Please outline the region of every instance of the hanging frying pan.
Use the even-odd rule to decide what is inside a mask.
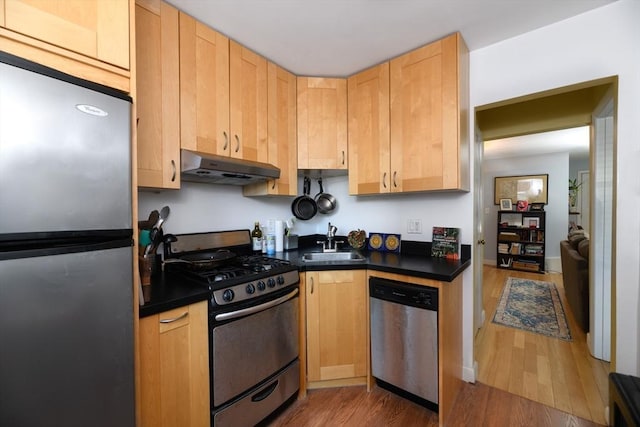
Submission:
[[[317,206],[315,200],[309,196],[310,188],[311,183],[309,178],[305,176],[304,178],[303,191],[303,195],[299,196],[293,201],[292,206],[292,212],[295,217],[301,220],[308,220],[312,218],[317,212]]]
[[[318,179],[319,189],[319,193],[315,196],[315,200],[317,207],[318,212],[322,214],[327,214],[331,212],[336,208],[337,204],[336,198],[332,195],[324,192],[322,181],[322,177]]]

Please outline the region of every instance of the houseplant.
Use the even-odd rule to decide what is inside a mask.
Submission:
[[[576,178],[572,179],[569,179],[569,205],[570,209],[574,209],[576,206],[577,195],[582,184],[582,182],[578,183]]]

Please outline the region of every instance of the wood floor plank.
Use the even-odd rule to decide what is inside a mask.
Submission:
[[[604,407],[608,405],[608,381],[609,363],[593,358],[589,353],[586,343],[586,334],[580,329],[568,308],[561,274],[550,272],[543,275],[499,269],[491,266],[485,266],[483,280],[483,306],[487,315],[487,320],[476,336],[474,347],[475,357],[478,362],[478,380],[500,389],[510,391],[556,408],[600,423],[604,422]],[[549,281],[556,284],[571,333],[573,341],[569,342],[494,324],[492,320],[506,280],[508,276],[527,279]],[[522,359],[516,351],[524,348]],[[508,344],[511,336],[511,348],[505,348]],[[531,374],[535,369],[535,379]]]

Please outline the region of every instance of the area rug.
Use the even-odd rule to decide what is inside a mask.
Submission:
[[[572,340],[571,335],[556,285],[550,282],[508,277],[505,285],[493,319],[495,323],[568,341]]]

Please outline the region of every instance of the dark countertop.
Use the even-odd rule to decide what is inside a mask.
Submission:
[[[452,260],[429,257],[431,242],[420,242],[402,241],[402,253],[388,253],[363,250],[359,252],[367,259],[363,261],[335,261],[306,263],[301,260],[302,254],[312,252],[321,252],[320,247],[313,245],[309,245],[301,238],[300,249],[291,251],[276,253],[274,257],[288,260],[298,267],[301,272],[311,271],[357,269],[368,269],[425,278],[445,282],[450,282],[460,274],[471,264],[470,253],[470,245],[461,245],[461,260]],[[147,297],[144,305],[140,307],[140,317],[144,317],[182,306],[205,300],[208,296],[208,291],[203,287],[185,280],[174,277],[168,274],[160,273],[153,277],[149,292],[145,287],[143,291]],[[309,236],[307,242],[311,241],[315,243],[317,236]],[[347,245],[343,250],[351,250]]]

